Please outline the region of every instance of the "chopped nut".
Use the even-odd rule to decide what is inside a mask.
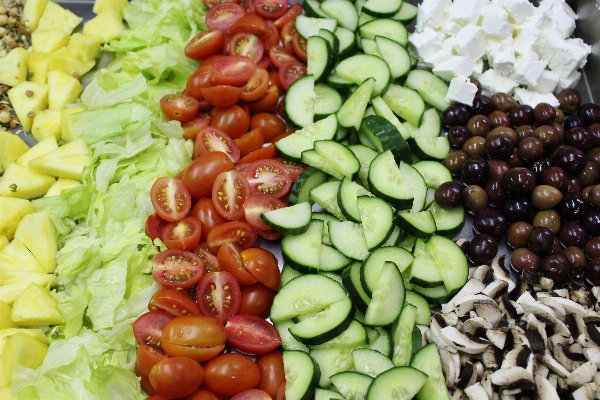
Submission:
[[[34,94],[35,93],[31,90],[27,90],[26,89],[25,94],[28,97],[32,97]]]
[[[36,114],[34,111],[31,111],[27,113],[27,117],[32,118],[34,118]]]

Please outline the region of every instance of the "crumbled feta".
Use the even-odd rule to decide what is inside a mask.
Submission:
[[[467,77],[454,77],[450,82],[448,91],[445,100],[449,102],[456,102],[472,106],[474,98],[477,92],[477,86],[471,82]]]
[[[428,67],[428,68],[433,69],[433,67],[442,63],[448,60],[454,56],[451,50],[450,51],[451,47],[447,47],[443,43],[443,49],[440,51],[431,55],[423,60]]]
[[[462,25],[468,24],[470,23],[477,24],[482,6],[486,3],[479,0],[455,0],[452,4],[448,9],[447,14],[449,20],[459,23]]]
[[[544,60],[549,61],[553,58],[556,53],[564,40],[559,32],[553,29],[545,32],[543,36],[542,40],[538,47],[539,58]]]
[[[482,94],[489,96],[495,93],[500,92],[507,93],[511,93],[514,88],[518,87],[518,82],[508,77],[502,75],[493,69],[487,69],[478,79],[482,88]]]
[[[508,19],[508,12],[501,7],[495,4],[488,4],[483,11],[482,29],[487,35],[499,38],[505,38],[511,35],[511,25]]]
[[[556,88],[560,79],[560,74],[549,70],[544,70],[537,81],[535,85],[528,86],[528,89],[541,93],[552,93]]]
[[[515,53],[519,54],[524,55],[531,53],[540,43],[542,34],[540,30],[535,27],[530,26],[526,26],[516,35],[513,46]]]
[[[515,71],[513,77],[516,81],[523,85],[535,85],[548,64],[545,60],[539,60],[537,53],[531,52],[529,54],[517,57],[517,60],[515,64]]]
[[[566,88],[572,88],[576,86],[579,81],[581,77],[581,73],[580,72],[575,70],[572,73],[565,77],[561,77],[557,85],[556,91],[559,91]]]
[[[410,44],[413,46],[417,53],[420,58],[425,59],[442,50],[442,36],[437,32],[430,27],[426,27],[422,32],[413,34],[409,39]]]
[[[467,57],[458,56],[454,56],[449,59],[439,64],[433,68],[433,72],[438,76],[445,80],[450,81],[454,78],[459,76],[463,77],[467,77],[471,76],[474,70],[475,66],[475,62]]]
[[[551,93],[541,93],[533,91],[528,90],[523,88],[514,88],[514,98],[521,104],[525,104],[535,108],[539,103],[547,103],[555,107],[559,107],[559,102],[557,98]]]
[[[534,13],[535,7],[527,0],[493,0],[493,3],[495,3],[507,10],[510,15],[515,22],[521,22]]]
[[[515,53],[513,47],[507,46],[503,48],[503,49],[496,53],[493,59],[493,63],[491,65],[496,71],[507,76],[514,72],[515,68],[516,58]]]
[[[452,36],[456,34],[462,28],[463,24],[461,24],[451,19],[446,19],[440,29],[444,34],[448,36]]]
[[[423,0],[418,6],[418,10],[417,21],[415,27],[415,32],[421,32],[427,27],[434,29],[440,28],[444,22],[446,11],[452,4],[452,0]]]
[[[454,44],[453,49],[458,54],[469,58],[474,61],[476,61],[485,54],[486,40],[482,28],[473,24],[467,24],[452,38]]]
[[[562,77],[566,77],[574,71],[583,60],[585,60],[591,51],[589,46],[582,47],[579,41],[571,39],[566,39],[561,42],[555,54],[549,62],[549,68],[554,71],[560,73]]]

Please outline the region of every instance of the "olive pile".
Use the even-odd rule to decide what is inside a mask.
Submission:
[[[475,265],[487,263],[498,253],[498,240],[504,237],[508,246],[514,250],[511,256],[511,266],[518,271],[537,271],[559,283],[566,283],[573,277],[584,274],[590,283],[600,286],[600,106],[593,104],[581,104],[581,95],[574,89],[564,89],[558,95],[560,106],[556,108],[544,102],[534,107],[517,103],[511,95],[499,92],[489,97],[477,94],[471,107],[459,104],[450,105],[442,114],[442,121],[448,128],[448,139],[455,150],[445,158],[444,164],[459,180],[442,184],[435,193],[435,201],[443,207],[452,208],[461,204],[474,216],[473,223],[474,236],[466,252]]]

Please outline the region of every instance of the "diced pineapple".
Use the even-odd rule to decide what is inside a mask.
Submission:
[[[60,110],[43,110],[45,111],[38,112],[34,118],[31,130],[33,136],[37,141],[41,141],[51,136],[58,140],[61,138]]]
[[[30,52],[29,54],[27,66],[28,70],[28,80],[32,82],[43,83],[47,83],[47,74],[49,66],[50,56],[49,54],[38,53],[34,52]]]
[[[83,185],[79,182],[71,179],[59,178],[50,188],[44,197],[47,197],[56,195],[60,195],[62,190],[68,189]]]
[[[39,142],[32,147],[25,153],[18,158],[15,162],[19,165],[24,167],[28,167],[29,161],[40,156],[48,153],[58,148],[58,144],[56,139],[53,135]]]
[[[45,30],[56,29],[65,31],[66,33],[70,35],[76,27],[80,24],[83,19],[72,12],[66,9],[54,2],[49,2],[46,7],[39,21],[37,28],[37,30]]]
[[[17,328],[15,327],[19,326],[12,322],[11,317],[11,310],[12,310],[11,306],[10,306],[4,302],[0,301],[0,329],[13,328]]]
[[[11,387],[3,387],[5,388],[0,388],[0,399],[7,400],[18,400],[17,396],[16,398],[15,396],[10,388]]]
[[[48,70],[50,71],[55,70],[59,70],[76,77],[80,77],[89,71],[94,67],[95,63],[94,61],[83,62],[78,59],[68,51],[66,47],[63,47],[50,55]]]
[[[39,21],[44,11],[49,0],[27,0],[23,8],[21,19],[21,23],[31,31],[34,31],[38,26]]]
[[[0,387],[8,387],[11,383],[13,370],[18,364],[32,369],[39,367],[43,361],[48,349],[46,345],[26,334],[22,332],[18,332],[5,338],[2,346],[0,350]]]
[[[0,215],[0,235],[5,236],[8,240],[12,240],[18,225],[25,216],[34,210],[34,208],[31,202],[27,200],[2,196],[0,196]]]
[[[93,13],[98,14],[105,10],[112,10],[122,15],[123,10],[128,6],[128,0],[95,0],[93,8]]]
[[[47,108],[48,104],[48,85],[41,83],[24,81],[15,86],[8,91],[8,96],[21,123],[25,131],[30,131],[35,114]]]
[[[12,307],[11,319],[15,323],[21,326],[50,325],[60,324],[64,322],[63,318],[56,309],[57,302],[46,287],[31,283],[22,293],[17,296]]]
[[[61,29],[50,29],[48,30],[36,30],[31,35],[31,43],[33,51],[39,53],[51,53],[68,44],[69,40],[69,34]]]
[[[40,264],[33,254],[29,251],[25,245],[18,240],[12,240],[5,248],[0,251],[0,271],[11,269],[39,273],[46,273],[45,269]]]
[[[83,139],[79,139],[68,143],[51,152],[30,161],[29,168],[36,172],[64,178],[68,178],[81,181],[83,168],[91,164],[93,159],[91,151]]]
[[[11,269],[4,269],[0,271],[0,284],[4,285],[8,285],[17,283],[24,282],[34,283],[38,285],[46,286],[50,283],[51,287],[55,279],[54,275],[50,274],[34,272],[28,272]]]
[[[6,247],[9,243],[9,241],[7,237],[3,235],[0,235],[0,251]]]
[[[23,167],[13,162],[4,173],[3,177],[0,181],[0,196],[4,196],[25,199],[30,199],[43,196],[55,181],[55,178],[49,175],[37,173],[32,171],[28,168]]]
[[[68,51],[79,60],[84,62],[93,61],[97,58],[102,44],[102,40],[99,36],[91,34],[73,33],[67,46]]]
[[[59,110],[63,108],[68,104],[75,102],[79,96],[82,90],[82,86],[78,79],[60,70],[56,70],[48,72],[48,84],[49,88],[48,99],[49,106],[47,107],[51,110]]]
[[[19,282],[0,286],[0,301],[3,301],[12,306],[16,298],[30,285],[32,285],[32,283],[25,281]],[[52,275],[48,274],[49,278],[47,284],[49,285],[53,282]],[[14,307],[13,310],[14,313]]]
[[[57,237],[58,235],[56,230],[47,211],[39,211],[39,212],[27,214],[19,223],[14,238],[24,244],[35,257],[44,270],[48,273],[52,273],[56,267],[57,263],[56,258],[56,253],[58,249]]]
[[[79,134],[74,130],[71,115],[85,110],[81,107],[73,107],[71,108],[67,108],[60,110],[61,114],[61,139],[67,142],[71,142],[80,138]]]
[[[5,329],[0,329],[0,343],[4,341],[7,337],[13,335],[17,333],[24,333],[33,338],[44,344],[48,344],[48,340],[45,333],[42,329],[38,328],[7,328]]]
[[[107,43],[114,39],[120,38],[125,28],[122,19],[121,14],[110,9],[106,9],[84,24],[83,32],[87,34],[93,34],[99,36],[104,43]]]
[[[29,146],[18,136],[12,132],[0,130],[0,164],[5,171],[10,164],[14,162],[21,156],[25,153],[29,151]]]
[[[13,87],[27,79],[27,68],[28,52],[23,48],[17,47],[12,50],[4,57],[0,58],[0,83],[8,86]]]

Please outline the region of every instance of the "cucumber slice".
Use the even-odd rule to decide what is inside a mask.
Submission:
[[[341,96],[337,90],[328,85],[320,82],[319,84],[315,85],[314,92],[315,97],[314,101],[315,119],[318,120],[326,117],[337,112],[341,107],[343,102]]]
[[[303,274],[294,269],[288,264],[284,264],[281,271],[281,285],[279,286],[283,286],[288,282],[294,278],[299,276]]]
[[[404,76],[410,71],[411,67],[410,57],[408,51],[399,43],[389,38],[382,36],[376,36],[374,40],[379,54],[387,62],[390,67],[390,71],[393,79],[396,80]]]
[[[318,366],[308,353],[300,351],[283,351],[283,359],[286,383],[285,392],[285,398],[289,400],[310,400],[314,398],[316,388],[320,378],[320,371]]]
[[[352,31],[356,31],[358,24],[358,13],[353,3],[348,0],[326,0],[321,3],[320,8],[327,16],[336,20],[340,26],[341,26]]]
[[[339,190],[340,180],[329,180],[311,189],[309,196],[311,200],[318,204],[340,221],[347,220],[341,211],[337,198],[337,194]]]
[[[380,374],[394,367],[394,365],[390,359],[379,352],[372,349],[362,348],[353,350],[352,354],[355,368],[357,372],[370,376],[374,378]]]
[[[407,274],[407,279],[413,284],[415,284],[425,288],[432,288],[440,286],[443,286],[443,280],[440,274],[440,272],[428,250],[423,239],[416,239],[414,251],[415,258]]]
[[[405,128],[411,137],[436,137],[440,136],[442,130],[440,113],[434,108],[431,108],[423,112],[421,123],[420,125],[414,125],[411,123],[407,122],[404,124]]]
[[[393,19],[407,23],[411,21],[417,17],[418,11],[418,7],[405,1],[404,0],[397,14],[392,17]]]
[[[410,134],[404,125],[380,96],[378,96],[371,99],[371,104],[374,110],[376,115],[382,116],[396,127],[402,136],[403,139],[406,140],[410,138]]]
[[[417,313],[417,308],[412,305],[408,304],[403,307],[400,315],[393,325],[391,331],[394,346],[393,349],[392,361],[395,366],[407,366],[410,362],[412,354],[412,333],[415,325]]]
[[[362,12],[375,17],[381,18],[385,18],[394,16],[400,9],[403,0],[367,0],[362,8]]]
[[[390,262],[394,263],[398,269],[402,273],[413,263],[415,256],[405,249],[398,247],[391,246],[389,247],[381,247],[374,250],[364,262],[361,269],[361,277],[362,287],[369,297],[370,297],[375,289],[385,263]]]
[[[405,304],[411,304],[417,308],[416,319],[416,324],[427,326],[431,325],[430,324],[431,316],[431,309],[428,303],[423,296],[419,295],[419,294],[407,289],[405,299]]]
[[[261,214],[261,219],[271,228],[286,235],[297,235],[305,232],[309,227],[312,217],[312,207],[307,201],[290,206],[262,213]]]
[[[391,75],[389,67],[385,61],[379,57],[373,55],[363,54],[356,54],[341,61],[334,69],[335,74],[358,85],[359,85],[369,78],[375,78],[375,85],[373,89],[372,97],[379,95],[385,92],[391,80]]]
[[[329,140],[325,140],[321,141],[316,141],[314,145],[314,150],[320,155],[327,160],[336,172],[330,174],[339,179],[346,177],[347,179],[354,180],[356,177],[360,168],[360,162],[352,152],[345,146],[335,141]]]
[[[358,136],[365,136],[378,152],[380,153],[386,150],[391,150],[397,163],[402,160],[406,162],[411,162],[411,154],[409,146],[397,128],[389,121],[384,117],[377,115],[373,115],[363,118],[358,131]]]
[[[357,200],[357,204],[360,215],[365,240],[368,248],[372,250],[382,245],[386,240],[392,231],[394,227],[392,220],[393,218],[393,211],[391,207],[388,203],[378,197],[361,196]]]
[[[312,202],[309,195],[311,189],[326,181],[330,175],[316,168],[308,166],[299,176],[292,186],[288,200],[288,204],[293,205],[305,202]]]
[[[394,113],[408,122],[415,126],[419,126],[422,117],[425,110],[425,103],[419,94],[415,90],[395,84],[390,84],[386,92],[382,97],[385,102]]]
[[[369,295],[365,291],[361,282],[361,262],[355,261],[343,270],[341,274],[342,279],[342,283],[348,292],[348,294],[359,311],[363,313],[366,312],[370,299]]]
[[[373,378],[367,375],[356,372],[346,371],[348,372],[342,372],[331,376],[331,380],[336,389],[347,399],[364,399],[366,395],[367,391],[373,380]]]
[[[312,219],[307,229],[304,233],[297,235],[284,235],[281,241],[281,245],[282,257],[285,263],[289,264],[293,268],[300,272],[307,273],[313,273],[318,271],[320,267],[320,254],[322,239],[323,221]]]
[[[394,222],[398,227],[409,234],[419,238],[426,239],[436,232],[436,224],[431,211],[425,210],[417,213],[405,212],[405,211],[397,213]]]
[[[310,74],[301,77],[291,84],[286,94],[285,113],[289,120],[295,125],[301,127],[305,127],[313,123],[314,119],[314,93],[315,77]]]
[[[427,160],[423,160],[413,164],[412,165],[422,176],[428,188],[436,189],[443,183],[447,182],[452,181],[452,176],[449,170],[441,163],[434,161]]]
[[[405,294],[404,282],[401,274],[397,266],[391,262],[386,262],[383,266],[377,285],[372,293],[372,297],[365,314],[365,324],[372,326],[386,326],[392,324],[398,317],[404,304]]]
[[[409,72],[406,79],[405,84],[406,87],[416,90],[423,99],[425,101],[441,112],[451,105],[445,98],[448,91],[448,85],[440,78],[430,71],[421,69],[416,69]]]
[[[347,257],[357,260],[363,260],[368,256],[369,252],[361,224],[360,224],[349,221],[338,222],[332,221],[328,223],[330,241],[334,247]]]
[[[422,387],[416,395],[418,400],[443,399],[449,398],[449,394],[443,372],[440,357],[435,343],[431,343],[420,349],[413,357],[410,365],[426,374],[427,378]]]
[[[341,26],[338,26],[334,32],[334,34],[338,37],[339,41],[339,50],[338,59],[342,60],[352,55],[356,54],[358,49],[358,45],[356,36],[353,31],[348,29]]]
[[[421,160],[437,160],[442,162],[450,152],[450,144],[448,138],[444,135],[439,137],[411,137],[408,142],[413,153]]]
[[[331,383],[331,376],[349,370],[352,366],[352,362],[353,362],[351,349],[341,348],[333,348],[329,349],[311,349],[310,354],[319,366],[321,373],[319,384],[320,387],[330,387]]]
[[[331,243],[329,239],[329,235],[327,222],[330,221],[340,221],[340,219],[339,219],[333,215],[327,212],[313,212],[312,214],[312,218],[316,220],[320,220],[324,221],[323,237],[322,239],[323,243],[327,245],[331,245]]]
[[[422,287],[412,283],[411,287],[413,291],[423,296],[430,304],[437,305],[441,304],[446,303],[451,299],[453,295],[446,289],[444,285],[428,288]]]
[[[318,388],[317,388],[315,392],[315,399],[313,400],[347,400],[340,393],[333,390]]]
[[[391,357],[392,353],[393,346],[391,336],[388,330],[384,328],[376,327],[374,332],[377,332],[377,336],[373,338],[369,345],[369,349],[375,350],[379,352],[389,358]]]
[[[328,18],[327,14],[326,14],[321,10],[320,6],[320,2],[316,0],[304,0],[302,3],[302,7],[306,16],[310,17],[323,18]]]
[[[304,150],[312,149],[316,140],[330,140],[334,138],[337,132],[338,122],[335,113],[326,118],[315,122],[276,142],[275,146],[278,152],[286,159],[297,162],[301,161],[301,155]]]
[[[335,19],[331,18],[320,18],[310,17],[303,14],[296,15],[294,26],[299,35],[306,40],[312,36],[317,36],[320,29],[324,29],[333,32],[337,29],[338,23]]]
[[[350,298],[345,297],[312,316],[301,321],[289,329],[290,333],[300,341],[308,345],[316,345],[324,343],[338,336],[347,329],[353,319],[354,311],[354,307]]]
[[[344,348],[347,349],[351,349],[359,347],[363,347],[367,345],[367,332],[362,323],[356,320],[352,320],[348,328],[336,337],[326,342],[319,345],[312,345],[310,349]]]
[[[337,60],[337,54],[334,54],[330,45],[322,36],[312,36],[307,39],[307,75],[314,75],[314,82],[324,82],[334,67]]]
[[[362,186],[355,182],[344,177],[341,182],[338,192],[338,203],[343,214],[349,221],[356,222],[361,222],[361,218],[358,206],[358,196],[368,196],[372,194]]]
[[[348,147],[355,155],[358,159],[360,163],[360,169],[358,173],[358,177],[363,187],[367,188],[369,187],[368,178],[368,173],[372,160],[376,157],[378,153],[374,150],[366,145],[359,144],[349,145]]]
[[[427,380],[427,375],[415,368],[403,366],[391,369],[377,376],[369,388],[366,398],[368,400],[390,399],[405,400],[410,400],[416,395]],[[430,397],[429,400],[436,399],[447,399],[444,397]]]
[[[446,289],[451,293],[454,293],[464,286],[468,278],[469,271],[467,259],[461,248],[452,240],[442,236],[437,235],[433,235],[426,241],[426,247],[438,268]]]
[[[308,353],[309,349],[306,345],[300,342],[289,332],[289,328],[295,324],[292,319],[289,319],[273,323],[276,329],[277,329],[282,340],[282,346],[283,350],[295,350],[302,351]]]
[[[353,260],[347,257],[336,249],[326,244],[322,244],[320,251],[320,261],[319,272],[325,273],[326,272],[338,272],[342,270],[350,264]],[[336,275],[336,279],[341,283],[341,278]]]
[[[353,129],[356,132],[359,128],[364,115],[375,87],[376,81],[372,78],[367,78],[358,88],[341,106],[337,113],[338,122],[340,126]]]
[[[437,234],[445,236],[452,237],[458,233],[463,227],[465,220],[465,211],[463,206],[458,206],[453,209],[447,209],[440,206],[434,201],[429,208],[435,221]]]
[[[377,36],[381,36],[386,37],[397,42],[403,46],[407,46],[408,42],[408,32],[405,26],[401,23],[395,20],[387,18],[381,18],[362,24],[359,28],[359,35],[364,38],[373,39]]]

